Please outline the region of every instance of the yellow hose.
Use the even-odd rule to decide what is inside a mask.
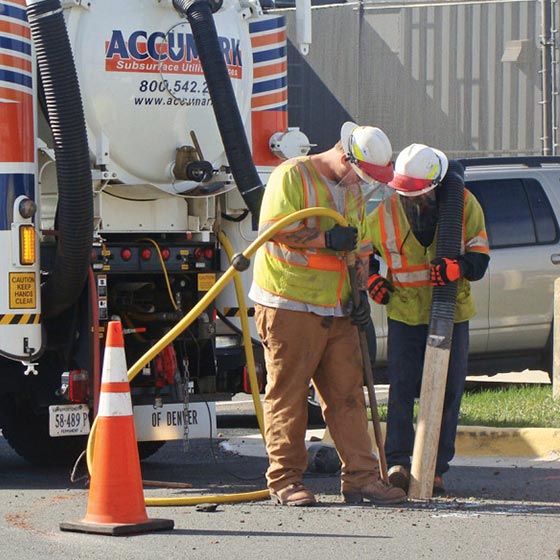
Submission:
[[[147,364],[191,325],[194,320],[200,315],[221,292],[232,278],[240,282],[238,271],[231,265],[213,286],[181,321],[180,321],[134,364],[128,371],[128,381],[132,381],[141,370]],[[277,233],[292,223],[314,216],[321,216],[330,218],[340,225],[346,226],[347,222],[340,214],[331,209],[319,207],[313,207],[298,211],[281,219],[254,240],[242,254],[246,259],[250,259],[260,246],[267,242]],[[269,497],[269,489],[259,491],[235,494],[226,494],[165,498],[145,498],[146,506],[184,506],[210,502],[215,503],[250,501],[265,499]],[[252,369],[249,365],[249,372],[254,403],[261,431],[263,434],[262,419],[262,410],[258,393],[256,399],[254,393],[258,388],[250,338],[248,326],[247,310],[241,287],[238,289],[236,282],[236,291],[241,314],[246,355],[252,357]],[[93,467],[93,451],[97,419],[92,424],[86,452],[88,470],[91,474]],[[228,254],[232,247],[228,244],[223,246]],[[260,410],[261,417],[258,416]],[[221,239],[226,237],[222,235]]]
[[[261,434],[264,440],[264,423],[262,406],[259,393],[258,382],[256,372],[253,348],[250,332],[246,302],[239,272],[234,273],[234,282],[240,315],[242,330],[244,347],[250,382],[251,393],[259,427]],[[227,254],[230,264],[234,255],[233,249],[229,240],[223,232],[220,232],[218,237]]]

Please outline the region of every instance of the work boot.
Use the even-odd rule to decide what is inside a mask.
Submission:
[[[270,493],[271,498],[281,505],[294,506],[298,507],[316,505],[316,498],[312,492],[300,482],[296,482],[276,491],[271,490]]]
[[[345,488],[342,492],[345,503],[355,504],[360,503],[365,500],[377,505],[388,505],[401,503],[407,501],[407,495],[401,488],[397,488],[378,479],[377,481],[368,484],[358,489],[351,489]]]
[[[442,496],[446,494],[446,490],[443,481],[442,476],[436,474],[434,478],[433,489],[433,495],[436,496]]]
[[[395,487],[402,489],[406,493],[408,493],[410,480],[410,474],[409,470],[405,467],[401,465],[395,465],[389,469],[388,474],[388,478],[390,483]]]

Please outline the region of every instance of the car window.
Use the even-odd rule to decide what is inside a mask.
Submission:
[[[538,243],[553,243],[557,241],[558,237],[558,231],[557,226],[550,203],[540,184],[534,179],[524,180],[524,182],[533,214],[535,224],[537,240]]]
[[[532,179],[504,179],[500,180],[467,181],[467,188],[476,196],[484,211],[489,242],[491,248],[518,246],[552,243],[556,241],[558,236],[558,227],[548,200],[539,182]]]

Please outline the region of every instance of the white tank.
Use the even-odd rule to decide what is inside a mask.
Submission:
[[[153,185],[168,193],[183,193],[194,187],[195,183],[174,180],[172,172],[177,147],[192,145],[191,130],[195,133],[203,155],[216,169],[227,162],[189,24],[172,7],[170,1],[138,0],[95,0],[89,8],[75,7],[67,10],[67,22],[83,98],[90,148],[96,165],[104,165],[120,182],[130,185]],[[250,123],[252,76],[252,59],[248,25],[241,16],[239,4],[232,0],[225,0],[223,8],[214,17],[220,41],[243,121]]]

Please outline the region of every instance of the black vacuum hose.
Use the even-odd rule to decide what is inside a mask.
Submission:
[[[60,2],[59,0],[45,0],[28,6],[27,15],[35,48],[53,138],[56,161],[58,188],[58,204],[57,211],[59,232],[54,267],[42,289],[42,313],[45,318],[58,316],[77,301],[85,285],[90,261],[93,226],[93,208],[92,183],[85,121],[76,70]]]
[[[440,213],[438,227],[436,257],[442,257],[454,259],[460,254],[463,228],[464,192],[464,168],[458,161],[450,161],[448,170],[444,179],[438,189],[438,202]],[[451,337],[456,305],[457,282],[452,282],[446,285],[433,287],[433,293],[428,342],[441,348],[451,348]]]
[[[203,70],[219,130],[232,174],[245,203],[257,222],[259,214],[264,188],[253,162],[251,152],[227,68],[220,45],[213,17],[210,0],[173,0],[173,5],[178,12],[186,16],[191,26],[193,36]]]

